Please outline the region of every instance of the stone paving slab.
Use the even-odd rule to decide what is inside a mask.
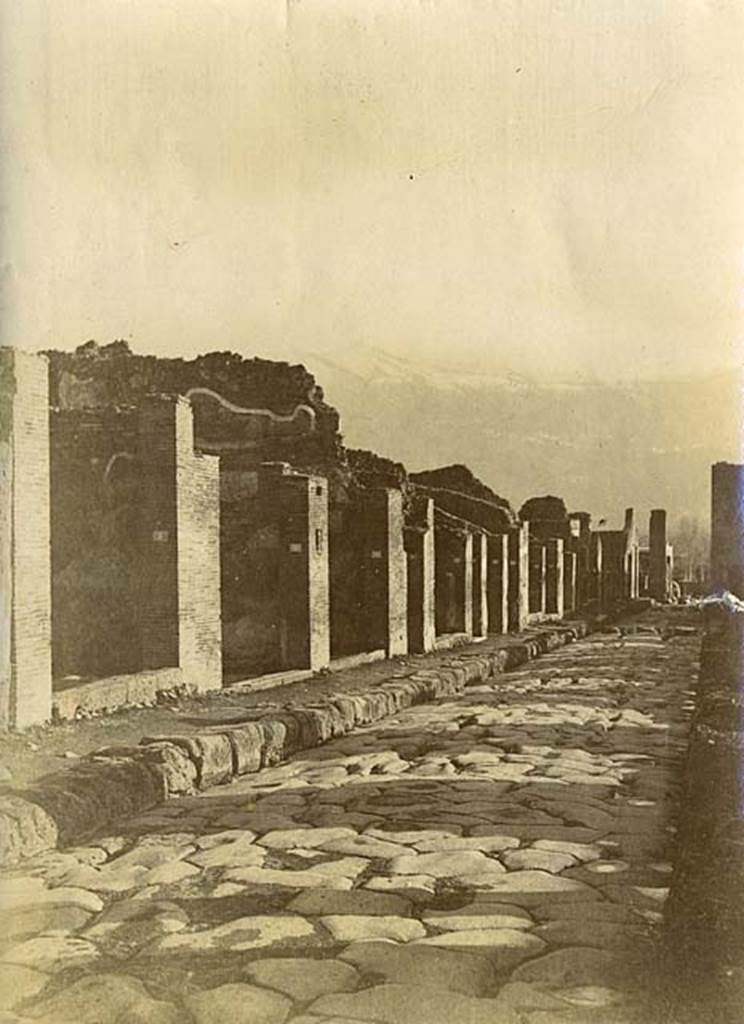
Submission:
[[[589,625],[584,621],[534,627],[516,636],[496,636],[453,652],[408,657],[381,663],[374,682],[369,681],[369,666],[332,675],[332,683],[319,678],[309,700],[304,686],[280,704],[275,700],[257,700],[257,695],[222,693],[176,717],[177,728],[130,742],[95,749],[82,758],[73,757],[66,767],[15,791],[7,786],[0,791],[0,865],[10,864],[54,846],[77,842],[120,819],[154,807],[175,796],[182,796],[276,765],[298,751],[313,748],[408,707],[461,693],[466,685],[488,680],[492,676],[586,634]],[[162,723],[162,714],[153,713],[142,720]],[[377,765],[359,764],[359,772],[379,770]]]
[[[107,1021],[190,1022],[231,1021],[272,1024],[435,1024],[460,1019],[470,1024],[652,1024],[658,931],[674,857],[675,814],[688,713],[685,703],[699,648],[698,637],[645,634],[652,642],[638,646],[635,633],[593,634],[534,663],[433,703],[405,708],[273,767],[168,803],[73,847],[45,852],[6,872],[0,901],[12,909],[13,928],[0,941],[0,979],[9,1021],[82,1024]]]

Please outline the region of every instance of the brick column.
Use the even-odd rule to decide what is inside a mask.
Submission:
[[[438,528],[435,533],[436,551],[436,629],[438,634],[461,633],[472,635],[473,625],[473,535],[470,531]]]
[[[388,657],[406,654],[408,649],[407,626],[407,569],[403,535],[403,517],[402,494],[398,489],[369,490],[364,496],[364,504],[362,509],[364,556],[363,575],[364,615],[369,649],[384,648]]]
[[[51,599],[48,364],[45,357],[3,348],[0,352],[0,728],[19,728],[43,722],[51,716]]]
[[[141,512],[141,550],[143,566],[141,599],[143,660],[145,668],[180,666],[185,683],[200,692],[221,687],[221,603],[219,538],[219,462],[216,457],[197,454],[193,449],[193,421],[190,403],[184,398],[149,396],[142,403],[139,426],[139,459],[142,472]]]
[[[472,534],[472,632],[475,637],[485,637],[488,632],[488,538],[484,532],[477,531]]]
[[[720,462],[713,465],[711,475],[711,584],[714,591],[728,590],[744,599],[744,465]]]
[[[545,607],[546,613],[559,618],[563,618],[564,610],[564,542],[562,538],[551,538],[546,543],[546,590]]]
[[[498,534],[488,536],[488,573],[487,584],[488,606],[488,632],[494,634],[502,634],[508,631],[508,587],[509,573],[508,550],[508,534]]]
[[[407,559],[407,605],[408,645],[410,652],[425,653],[434,650],[436,633],[435,618],[435,552],[434,529],[434,500],[427,498],[422,502],[415,522],[406,526],[404,536]]]
[[[600,531],[592,531],[590,537],[590,548],[587,597],[589,601],[595,601],[602,605],[604,598],[603,587],[604,555],[603,537]]]
[[[533,615],[540,615],[545,612],[546,604],[546,551],[544,543],[536,540],[530,540],[529,545],[529,612]]]
[[[649,531],[649,596],[660,602],[668,601],[667,556],[667,524],[666,511],[662,509],[655,509],[650,512]]]
[[[525,522],[510,530],[508,536],[509,566],[508,580],[509,598],[509,606],[508,627],[510,632],[518,632],[526,627],[529,608],[529,524]]]
[[[303,668],[319,670],[330,664],[328,486],[326,478],[293,473],[287,463],[268,463],[261,466],[260,481],[260,500],[270,502],[280,526],[279,579],[280,606],[282,615],[280,645],[282,667],[286,669]]]
[[[576,609],[577,593],[577,553],[574,551],[564,550],[563,562],[564,566],[563,575],[563,594],[564,614],[574,611]]]
[[[639,569],[639,554],[638,535],[636,527],[635,512],[633,508],[626,508],[625,513],[624,532],[626,540],[625,583],[624,596],[634,600],[639,597],[640,574]]]

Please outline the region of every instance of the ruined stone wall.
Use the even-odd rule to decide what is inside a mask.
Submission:
[[[494,533],[504,533],[516,525],[517,519],[509,503],[476,478],[465,466],[456,465],[439,469],[409,474],[409,481],[417,493],[434,498],[437,507]]]
[[[255,465],[263,461],[288,461],[304,469],[321,468],[339,460],[341,448],[338,413],[324,402],[322,391],[305,367],[256,358],[246,359],[231,352],[213,352],[190,360],[134,355],[123,342],[100,347],[92,343],[79,347],[74,353],[49,351],[51,404],[62,409],[95,409],[138,405],[147,394],[189,396],[194,412],[195,442],[197,449],[213,454],[241,453],[253,458]]]
[[[530,525],[530,534],[533,539],[546,540],[552,538],[568,539],[571,534],[568,515],[564,501],[560,497],[550,496],[529,498],[520,508],[519,517],[521,521],[528,521]]]

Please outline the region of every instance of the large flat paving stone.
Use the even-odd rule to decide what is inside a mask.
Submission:
[[[473,901],[455,910],[428,910],[423,913],[422,920],[429,927],[437,930],[448,931],[476,930],[480,928],[507,928],[530,929],[534,923],[529,913],[522,908],[513,905]]]
[[[262,865],[266,857],[266,850],[253,842],[253,835],[249,833],[245,838],[228,838],[224,842],[212,844],[207,848],[191,854],[187,857],[189,862],[201,868],[226,867],[258,866]]]
[[[332,841],[356,837],[355,829],[344,826],[328,828],[299,828],[276,830],[268,832],[255,841],[260,845],[271,849],[288,850],[296,847],[307,848],[316,847]]]
[[[276,869],[259,867],[253,868],[249,867],[226,870],[224,877],[227,881],[240,882],[253,887],[277,887],[294,889],[315,888],[332,888],[349,890],[353,888],[352,879],[341,875],[334,877],[331,872],[322,872],[311,870]]]
[[[547,987],[562,988],[589,985],[609,985],[617,975],[620,965],[618,958],[609,952],[585,947],[567,947],[549,953],[522,965],[513,972],[510,980],[542,985]]]
[[[321,997],[309,1007],[309,1012],[321,1015],[379,1022],[383,1024],[450,1024],[454,1021],[462,1021],[468,1024],[495,1024],[495,1000],[478,998],[437,990],[428,990],[420,984],[389,984],[376,986],[356,993]]]
[[[3,963],[25,966],[47,972],[56,973],[71,967],[82,967],[91,965],[101,955],[94,944],[87,940],[65,935],[50,934],[35,936],[4,950],[0,958]]]
[[[391,915],[399,917],[411,917],[412,901],[396,894],[377,892],[361,889],[346,891],[310,889],[295,896],[287,906],[287,910],[306,916],[335,915],[347,914],[356,915]]]
[[[492,875],[462,875],[461,881],[479,891],[496,895],[507,901],[529,906],[544,901],[548,896],[552,899],[561,900],[600,898],[600,894],[583,882],[559,876],[540,870],[516,870]]]
[[[422,938],[426,933],[424,926],[418,921],[412,918],[378,915],[334,915],[321,917],[320,920],[323,925],[337,941],[350,943],[354,942],[381,939],[404,942]]]
[[[183,1002],[197,1024],[284,1024],[292,1009],[292,1004],[289,998],[274,991],[243,983],[232,983],[188,996]]]
[[[437,878],[458,878],[475,875],[497,875],[505,872],[504,867],[497,861],[478,851],[457,851],[447,852],[408,854],[393,860],[390,864],[391,875],[424,875]]]
[[[480,995],[488,992],[493,984],[494,970],[488,950],[479,950],[477,954],[467,951],[456,951],[415,944],[402,945],[380,941],[351,944],[338,957],[355,965],[361,974],[374,978],[382,978],[390,982],[410,983],[413,979],[423,990],[438,989],[470,995]]]
[[[439,948],[473,950],[488,950],[492,956],[492,962],[496,971],[508,970],[525,960],[537,956],[548,948],[547,943],[542,939],[524,930],[501,928],[479,928],[479,929],[451,931],[416,941],[416,945],[435,946]]]
[[[353,991],[358,987],[360,979],[358,972],[352,965],[339,960],[299,958],[272,958],[259,960],[246,967],[246,975],[259,986],[275,990],[285,994],[295,1001],[308,1002],[321,996],[336,993]]]
[[[24,1010],[24,1014],[40,1024],[126,1024],[182,1024],[183,1012],[171,1003],[154,998],[139,979],[123,975],[107,973],[80,978],[63,991]]]
[[[15,1006],[37,995],[43,990],[49,979],[45,974],[21,965],[5,964],[0,964],[0,1011],[12,1010]]]
[[[159,944],[158,948],[164,951],[241,950],[257,949],[315,936],[315,931],[311,923],[299,915],[287,914],[273,914],[241,917],[212,928],[196,931],[182,931],[165,937]]]

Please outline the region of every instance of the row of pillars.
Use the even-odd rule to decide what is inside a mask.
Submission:
[[[443,633],[476,637],[522,630],[535,615],[559,617],[576,606],[576,557],[559,539],[531,546],[527,522],[496,535],[465,521],[452,522],[427,498],[413,516],[405,516],[402,493],[394,488],[366,491],[360,509],[360,588],[366,645],[390,657],[433,650]],[[201,692],[222,686],[222,645],[220,549],[220,459],[195,452],[191,404],[183,398],[151,396],[144,401],[139,413],[137,463],[140,476],[139,541],[142,575],[140,594],[142,658],[144,669],[177,668],[188,687]],[[14,729],[49,719],[52,700],[51,514],[48,369],[45,358],[4,349],[0,350],[0,591],[0,724]],[[331,663],[331,605],[328,480],[320,476],[298,473],[282,462],[262,465],[258,475],[258,499],[268,503],[279,532],[278,583],[282,609],[280,647],[282,667],[321,670]]]

